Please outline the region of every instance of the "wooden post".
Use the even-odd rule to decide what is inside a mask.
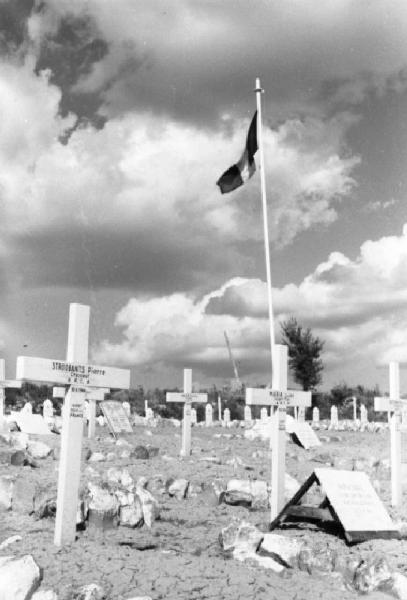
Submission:
[[[399,407],[395,406],[395,410],[390,422],[391,462],[391,470],[392,506],[399,506],[402,501],[402,488],[401,465],[401,433],[400,429],[401,421],[401,415]],[[400,399],[399,363],[392,360],[389,365],[389,392],[390,398]]]
[[[271,521],[274,520],[284,505],[285,475],[285,449],[286,431],[285,427],[286,415],[286,405],[277,406],[277,409],[273,415],[272,428],[272,453],[271,476]],[[283,345],[274,345],[274,357],[273,380],[272,387],[276,390],[283,392],[287,391],[287,346]]]
[[[183,410],[182,435],[181,454],[183,457],[191,455],[191,402],[185,402]],[[184,369],[184,393],[188,394],[192,393],[192,369]]]
[[[80,478],[81,457],[83,430],[83,409],[86,389],[70,386],[64,402],[60,457],[58,477],[57,506],[55,523],[54,542],[58,547],[74,541],[76,533],[76,519]],[[88,363],[88,343],[90,307],[78,304],[72,303],[69,310],[69,321],[67,355],[67,361]]]
[[[184,369],[184,389],[183,393],[173,392],[167,392],[166,397],[166,402],[181,402],[184,404],[183,413],[181,450],[180,454],[182,457],[189,456],[191,452],[191,407],[192,403],[207,403],[207,393],[202,393],[192,392],[192,369]]]
[[[4,418],[5,410],[5,392],[3,388],[0,388],[0,432],[4,430],[5,422],[5,416]],[[1,381],[5,380],[5,361],[4,359],[0,359],[0,379]]]

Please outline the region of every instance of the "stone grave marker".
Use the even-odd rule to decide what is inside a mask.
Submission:
[[[268,417],[268,412],[267,408],[263,407],[262,407],[260,411],[260,417],[261,421],[266,421]]]
[[[221,397],[219,393],[218,398],[218,421],[222,422],[222,414]]]
[[[366,474],[359,471],[349,471],[326,468],[317,468],[303,484],[268,527],[270,531],[293,517],[297,520],[318,520],[327,523],[334,521],[341,525],[346,539],[349,543],[381,538],[400,538],[399,530],[392,521]],[[318,484],[327,497],[318,506],[300,505],[301,500],[314,483]]]
[[[183,393],[175,392],[166,392],[166,402],[175,402],[184,404],[183,414],[182,429],[181,456],[185,457],[191,455],[191,411],[192,403],[207,403],[207,393],[202,393],[192,392],[192,369],[184,369],[184,389]]]
[[[132,433],[133,431],[126,413],[122,405],[119,401],[110,400],[108,401],[102,401],[100,405],[108,426],[114,437],[118,434],[125,433]]]
[[[298,422],[305,422],[305,407],[298,407],[298,411],[297,416]]]
[[[331,414],[330,425],[330,429],[338,429],[339,425],[338,414],[338,410],[336,406],[332,404],[331,409]]]
[[[197,422],[197,412],[195,408],[193,406],[191,409],[191,424],[196,424]]]
[[[131,415],[131,407],[129,402],[128,401],[124,401],[122,404],[124,410],[128,418],[130,419]]]
[[[244,410],[244,420],[247,422],[252,422],[252,414],[251,407],[247,405],[245,405]]]
[[[393,506],[399,506],[402,502],[402,469],[401,446],[401,412],[407,405],[407,400],[400,399],[400,386],[399,363],[395,361],[389,362],[389,397],[374,397],[374,404],[375,411],[379,411],[394,412],[390,420],[390,451],[392,500],[391,501]]]
[[[213,408],[211,404],[209,403],[207,403],[205,409],[205,423],[207,427],[212,425],[213,423]]]
[[[111,387],[119,389],[128,389],[130,382],[130,371],[126,370],[88,364],[88,348],[90,307],[72,302],[69,308],[69,319],[67,353],[66,361],[33,357],[18,356],[17,360],[16,379],[59,384],[70,386],[66,395],[63,412],[59,468],[58,473],[57,506],[55,524],[54,542],[58,547],[71,542],[75,539],[82,442],[84,403],[88,387]]]
[[[318,407],[314,407],[312,413],[312,421],[314,425],[318,425],[320,420],[319,408]]]
[[[31,403],[27,401],[24,405],[21,411],[22,414],[28,415],[32,415],[32,405]]]
[[[298,441],[305,449],[309,449],[313,447],[321,446],[321,443],[313,429],[312,429],[308,423],[300,421],[301,420],[295,421],[294,419],[293,426],[293,434],[297,437]]]
[[[21,388],[21,381],[5,380],[5,360],[0,358],[0,432],[4,430],[5,426],[5,420],[4,416],[5,414],[5,389],[10,388],[14,388],[18,389]]]
[[[287,355],[288,351],[287,346],[275,345],[273,355],[273,377],[272,388],[246,388],[246,404],[253,405],[273,406],[277,409],[273,416],[271,436],[272,459],[271,478],[271,520],[275,518],[283,506],[284,500],[285,478],[285,450],[286,428],[286,410],[288,406],[311,406],[311,392],[287,390]]]
[[[53,421],[54,415],[54,411],[53,404],[51,400],[47,398],[44,402],[43,405],[43,416],[44,420],[48,423],[52,423]]]
[[[147,405],[146,414],[145,412],[145,417],[147,420],[152,419],[154,418],[154,414],[153,410],[149,407]]]
[[[357,419],[357,399],[356,397],[352,397],[353,405],[353,420],[356,421]]]
[[[361,404],[360,407],[360,418],[361,424],[362,426],[366,426],[368,422],[368,415],[367,410],[364,404]]]
[[[52,435],[48,426],[42,415],[38,414],[34,414],[24,413],[16,411],[10,411],[10,420],[15,421],[20,429],[22,433],[41,435]]]
[[[146,399],[144,403],[145,413],[145,417],[148,418],[147,416],[148,408],[148,402]]]
[[[225,407],[223,415],[223,420],[226,426],[229,422],[230,424],[230,409]]]

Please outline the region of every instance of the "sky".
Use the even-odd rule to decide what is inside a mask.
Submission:
[[[91,306],[90,353],[92,363],[131,368],[133,388],[182,385],[182,368],[192,368],[194,382],[221,385],[234,376],[222,332],[227,331],[242,380],[249,384],[270,382],[270,349],[258,152],[256,173],[243,187],[223,196],[215,184],[221,174],[240,158],[255,105],[255,77],[261,78],[264,146],[276,336],[279,342],[280,323],[292,317],[324,341],[322,391],[342,382],[388,388],[386,366],[391,359],[407,363],[407,3],[403,0],[284,0],[227,0],[0,0],[0,356],[6,359],[6,376],[14,377],[17,355],[65,359],[69,303],[78,302]]]

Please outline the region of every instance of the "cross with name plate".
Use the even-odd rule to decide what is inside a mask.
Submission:
[[[192,403],[206,403],[208,397],[206,393],[202,393],[192,392],[192,369],[184,369],[184,389],[183,393],[177,392],[166,392],[166,402],[173,403],[184,403],[182,427],[182,439],[180,456],[185,457],[191,455],[191,409]]]
[[[5,379],[5,360],[0,358],[0,432],[4,430],[4,420],[5,408],[4,404],[5,398],[5,394],[4,390],[7,388],[17,388],[17,389],[21,388],[21,381],[9,380]]]
[[[304,407],[311,406],[311,392],[287,390],[287,372],[288,348],[284,345],[275,345],[273,355],[273,375],[272,388],[246,388],[246,405],[272,406],[276,408],[271,427],[271,444],[272,454],[271,477],[271,520],[275,519],[284,506],[285,472],[285,448],[286,426],[286,413],[287,407]]]
[[[396,360],[389,363],[389,397],[374,397],[374,404],[375,411],[380,411],[393,412],[390,422],[390,449],[391,471],[392,506],[399,506],[402,502],[402,468],[401,445],[401,432],[406,429],[401,423],[401,415],[402,411],[407,409],[407,399],[400,399],[400,375],[399,371],[400,365]]]
[[[67,354],[67,361],[21,356],[17,358],[16,379],[70,385],[65,398],[63,410],[61,444],[58,478],[57,505],[54,539],[55,545],[60,546],[75,540],[78,492],[80,480],[80,469],[83,429],[84,403],[89,388],[106,388],[128,389],[130,384],[130,370],[88,364],[89,321],[90,307],[76,303],[70,303]]]

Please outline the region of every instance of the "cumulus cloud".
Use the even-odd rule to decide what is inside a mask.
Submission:
[[[215,133],[201,127],[157,117],[150,112],[129,114],[112,119],[100,130],[90,126],[77,128],[65,144],[60,139],[74,121],[72,115],[62,119],[58,112],[61,91],[49,81],[49,73],[34,74],[32,62],[22,65],[0,63],[0,107],[4,118],[0,131],[0,195],[3,211],[2,228],[10,267],[19,272],[22,284],[32,286],[47,284],[102,287],[137,286],[138,291],[166,293],[181,289],[210,289],[235,273],[239,263],[239,274],[247,275],[253,267],[253,249],[262,244],[259,180],[258,175],[234,195],[221,196],[215,182],[223,170],[236,160],[243,147],[248,121],[225,118],[221,129]],[[336,218],[336,201],[349,195],[355,183],[351,174],[360,159],[348,153],[344,139],[354,119],[350,114],[343,113],[324,121],[318,118],[287,121],[276,130],[265,127],[267,176],[272,202],[271,239],[280,246],[290,243],[298,233],[318,223],[327,224]]]
[[[95,38],[103,38],[108,46],[107,54],[95,62],[89,72],[80,74],[74,88],[79,93],[100,93],[103,100],[102,112],[109,117],[135,109],[150,109],[184,120],[194,119],[214,123],[225,109],[240,115],[246,102],[242,98],[256,75],[261,75],[278,117],[306,109],[318,113],[343,102],[360,103],[367,93],[405,85],[407,8],[404,0],[380,0],[369,5],[339,0],[316,6],[314,1],[298,2],[249,4],[243,0],[235,0],[231,3],[203,3],[199,1],[138,1],[136,6],[132,0],[121,0],[112,11],[112,3],[95,0],[47,0],[31,18],[29,24],[31,37],[38,47],[52,40],[61,25],[69,18],[86,19],[93,29]]]
[[[274,290],[274,304],[276,320],[280,322],[293,316],[305,327],[309,327],[325,341],[324,362],[330,370],[330,377],[344,378],[351,370],[363,377],[363,370],[372,372],[380,364],[387,364],[391,359],[405,362],[407,355],[407,226],[404,234],[364,242],[357,259],[353,260],[335,251],[298,285],[291,284]],[[199,299],[180,294],[156,299],[133,299],[117,314],[116,325],[124,329],[124,341],[113,345],[106,340],[96,351],[95,355],[99,360],[140,365],[157,362],[166,366],[180,367],[188,361],[202,372],[214,376],[226,371],[228,362],[222,337],[223,330],[230,332],[234,351],[246,374],[253,370],[267,378],[269,349],[267,318],[267,295],[265,283],[260,280],[238,278],[230,281],[217,290]]]

